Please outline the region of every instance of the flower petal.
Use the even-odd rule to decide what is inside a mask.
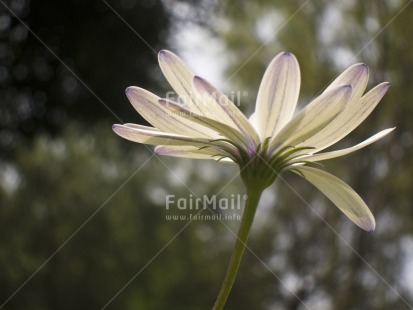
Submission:
[[[375,227],[375,220],[370,210],[358,194],[346,183],[334,176],[321,170],[305,166],[296,168],[297,172],[315,186],[335,204],[344,214],[358,226],[367,231],[374,231]]]
[[[248,119],[249,122],[253,127],[257,132],[259,126],[258,125],[256,116],[255,112],[253,113],[252,113]]]
[[[188,109],[199,114],[205,115],[209,115],[214,112],[208,105],[204,105],[201,101],[199,101],[193,91],[192,85],[192,81],[195,75],[178,56],[171,52],[166,50],[159,51],[158,58],[159,64],[164,75],[172,87],[185,104]]]
[[[389,88],[390,84],[386,82],[378,85],[371,90],[358,100],[350,100],[348,104],[343,111],[339,114],[335,120],[316,135],[312,137],[306,142],[307,144],[315,147],[317,152],[322,150],[342,139],[362,123],[374,109],[383,97]]]
[[[342,73],[327,87],[325,91],[328,91],[338,86],[343,85],[352,85],[352,94],[351,99],[356,98],[360,98],[363,94],[368,83],[369,73],[368,66],[364,64],[360,63],[352,66],[347,69]]]
[[[329,159],[343,156],[349,154],[367,146],[373,143],[382,138],[391,132],[396,128],[394,127],[395,128],[391,128],[383,130],[377,133],[369,138],[358,144],[351,147],[339,150],[328,152],[311,155],[307,157],[305,157],[299,158],[304,160],[313,161],[320,161]]]
[[[233,141],[240,145],[247,147],[249,146],[248,142],[244,136],[235,128],[229,126],[219,121],[200,115],[194,113],[184,108],[173,102],[164,99],[159,100],[159,104],[169,110],[171,114],[179,115],[191,121],[198,123],[218,132],[221,135]]]
[[[166,156],[185,158],[202,159],[216,159],[227,155],[221,154],[219,149],[212,148],[205,148],[200,150],[199,148],[191,146],[162,146],[164,145],[155,147],[155,153],[159,155]]]
[[[190,121],[178,115],[171,114],[170,111],[158,103],[160,98],[154,94],[144,89],[136,87],[128,87],[126,90],[126,94],[133,107],[150,123],[161,131],[184,135],[208,138],[217,138],[217,134],[211,130],[205,127]]]
[[[267,138],[273,136],[281,130],[292,117],[298,100],[300,85],[300,71],[298,63],[294,55],[288,52],[284,52],[277,55],[272,61],[268,67],[264,75],[258,92],[255,112],[258,125],[258,131],[262,141]]]
[[[277,147],[290,145],[292,146],[296,146],[305,141],[316,134],[331,122],[343,109],[350,97],[351,93],[351,85],[342,85],[322,94],[316,98],[296,115],[294,117],[274,138],[271,142],[270,147],[270,151],[274,151]],[[305,146],[312,147],[312,144],[305,143]]]
[[[190,145],[198,147],[201,147],[213,145],[209,140],[202,138],[197,138],[169,133],[161,132],[155,128],[139,125],[133,124],[133,127],[129,124],[123,125],[116,124],[111,127],[115,133],[124,138],[131,141],[145,144],[160,145]]]
[[[204,103],[209,105],[215,114],[207,117],[213,118],[232,127],[236,128],[246,137],[251,140],[254,149],[259,142],[259,137],[256,131],[245,116],[228,97],[223,94],[209,83],[205,80],[199,77],[195,77],[193,81],[194,89],[198,93],[199,97]]]

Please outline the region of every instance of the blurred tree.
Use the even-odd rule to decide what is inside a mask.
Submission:
[[[120,121],[134,109],[129,105],[123,91],[127,86],[136,85],[147,87],[159,78],[159,72],[152,69],[157,66],[157,50],[166,46],[169,18],[162,1],[141,0],[107,1],[96,0],[78,1],[38,1],[10,0],[0,4],[0,147],[4,153],[19,144],[20,138],[32,137],[42,130],[54,134],[59,132],[69,121],[94,122],[103,118]]]
[[[72,126],[66,129],[62,137],[54,139],[39,137],[35,139],[33,145],[19,148],[16,161],[20,164],[0,170],[0,241],[0,308],[3,304],[6,309],[100,309],[115,296],[106,309],[208,309],[213,302],[226,266],[217,258],[221,254],[230,255],[232,240],[220,240],[220,245],[216,247],[216,239],[227,231],[221,223],[212,221],[167,220],[166,214],[183,214],[175,209],[165,210],[165,196],[172,193],[177,197],[186,197],[218,192],[224,185],[223,180],[233,173],[232,169],[221,169],[211,177],[216,179],[210,190],[206,178],[210,163],[197,164],[197,169],[205,173],[188,170],[195,162],[187,161],[185,165],[177,165],[174,160],[161,164],[143,146],[137,147],[138,153],[127,153],[119,146],[125,142],[113,135],[107,125],[94,127],[89,127],[87,131]],[[233,184],[219,195],[225,197],[237,187]],[[203,186],[190,188],[184,184],[190,180]],[[134,275],[139,276],[121,291],[121,289]],[[233,226],[238,224],[229,222]]]

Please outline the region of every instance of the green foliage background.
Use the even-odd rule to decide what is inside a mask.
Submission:
[[[201,27],[224,45],[226,83],[218,88],[248,91],[241,108],[251,112],[262,75],[271,58],[282,50],[289,50],[298,58],[302,73],[301,107],[317,95],[336,75],[353,63],[364,62],[369,65],[371,76],[369,88],[382,81],[390,81],[392,85],[389,92],[365,123],[336,147],[354,144],[384,128],[396,126],[396,131],[389,137],[355,154],[326,163],[326,169],[347,181],[366,201],[378,221],[375,233],[367,233],[354,226],[328,201],[310,185],[287,173],[267,190],[259,208],[251,239],[228,303],[228,309],[411,309],[413,304],[413,266],[412,150],[413,46],[411,37],[413,1],[227,1],[223,2],[159,1],[115,1],[70,1],[64,4],[48,1],[7,1],[1,4],[0,31],[0,113],[0,309],[210,309],[228,265],[238,221],[170,221],[166,220],[165,196],[171,194],[182,197],[218,194],[222,197],[244,193],[236,168],[220,163],[154,157],[151,148],[122,141],[111,132],[110,125],[119,121],[115,115],[128,122],[144,122],[132,109],[122,91],[128,85],[139,85],[160,94],[168,88],[157,67],[155,50],[166,48],[178,49],[178,27]],[[28,32],[4,4],[11,8],[74,72],[68,71],[32,34]],[[120,14],[142,38],[137,37],[110,8]],[[73,76],[73,72],[90,88],[86,88]],[[115,113],[108,112],[102,101]]]

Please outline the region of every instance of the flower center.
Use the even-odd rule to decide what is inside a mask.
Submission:
[[[241,156],[241,160],[237,162],[240,167],[241,176],[245,184],[248,185],[257,186],[264,189],[272,184],[280,173],[289,169],[294,169],[294,166],[307,164],[305,160],[300,161],[298,158],[303,156],[302,150],[314,149],[310,147],[299,147],[287,146],[279,148],[272,152],[269,152],[269,144],[270,138],[266,138],[263,143],[258,146],[255,153],[245,157]]]
[[[277,177],[282,171],[290,169],[291,171],[296,166],[307,164],[307,161],[298,159],[301,157],[306,158],[301,151],[315,148],[311,147],[303,147],[285,146],[277,148],[273,150],[269,149],[269,144],[271,138],[267,138],[253,150],[250,146],[242,145],[226,138],[209,141],[214,143],[214,148],[220,149],[219,154],[215,155],[220,160],[227,157],[239,165],[241,177],[245,185],[250,186],[258,187],[263,190],[272,184]],[[206,146],[201,148],[207,148],[213,146]]]

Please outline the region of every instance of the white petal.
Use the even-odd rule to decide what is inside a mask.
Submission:
[[[196,138],[169,133],[161,132],[155,128],[133,124],[135,125],[131,126],[130,124],[126,125],[122,125],[116,124],[111,127],[115,133],[124,138],[131,141],[145,144],[160,145],[190,145],[200,147],[212,145],[207,139],[201,138]]]
[[[159,100],[159,104],[169,110],[171,115],[175,114],[185,118],[191,121],[196,122],[209,128],[215,131],[224,137],[226,137],[232,141],[245,146],[248,147],[248,141],[244,135],[235,128],[229,126],[221,122],[192,112],[180,106],[173,102],[168,101],[164,99]]]
[[[363,94],[368,83],[369,73],[368,66],[364,64],[360,63],[361,64],[356,64],[352,66],[347,69],[342,73],[327,87],[325,91],[328,91],[338,86],[343,85],[352,85],[352,98],[360,98]]]
[[[249,122],[253,127],[257,132],[259,126],[258,125],[258,124],[255,112],[253,113],[252,113],[248,119]]]
[[[162,131],[167,132],[184,135],[211,138],[217,138],[216,133],[209,129],[196,123],[190,121],[178,115],[173,115],[158,102],[160,98],[154,94],[144,89],[136,87],[128,87],[126,90],[126,94],[135,109],[151,124]]]
[[[122,125],[130,128],[141,129],[154,131],[161,132],[158,128],[145,126],[143,125],[131,123],[126,123]],[[113,126],[112,127],[113,129]]]
[[[391,132],[396,128],[394,127],[395,128],[391,128],[383,130],[377,133],[371,137],[358,144],[351,147],[345,149],[328,152],[316,154],[308,156],[301,158],[302,159],[310,161],[320,161],[329,159],[343,156],[349,154],[367,146],[373,143],[382,138]]]
[[[287,145],[296,146],[305,141],[319,132],[328,124],[333,121],[338,114],[342,111],[351,94],[351,85],[343,85],[322,94],[315,99],[296,115],[274,138],[270,145],[270,151],[274,150],[278,147]],[[312,146],[311,144],[307,144],[304,146]]]
[[[193,81],[194,89],[198,93],[199,97],[204,103],[209,105],[214,114],[206,117],[212,118],[227,125],[237,129],[248,139],[252,140],[254,149],[259,142],[259,138],[256,131],[245,116],[228,97],[224,95],[218,90],[206,81],[199,77],[195,77]]]
[[[350,100],[349,103],[333,122],[324,128],[318,135],[314,136],[304,143],[315,147],[317,152],[322,150],[342,139],[363,122],[374,109],[387,91],[389,87],[389,83],[383,83],[378,85],[367,93],[359,100]]]
[[[206,116],[213,112],[208,105],[204,105],[203,103],[199,101],[193,91],[192,85],[192,81],[195,75],[178,56],[169,51],[163,50],[159,52],[158,57],[159,64],[164,75],[170,84],[177,94],[183,101],[188,109],[199,114],[206,115]]]
[[[369,231],[374,231],[375,227],[375,220],[370,210],[358,194],[346,183],[334,176],[321,170],[309,167],[303,166],[295,169],[307,180],[315,186],[322,192],[351,220],[357,225],[363,229]]]
[[[221,157],[226,155],[220,154],[220,150],[212,148],[198,149],[200,148],[189,146],[157,146],[155,149],[155,153],[159,155],[166,156],[185,158],[202,159],[217,159]]]
[[[298,63],[294,55],[288,52],[284,52],[277,55],[272,61],[268,67],[263,77],[258,93],[255,112],[259,128],[258,131],[262,141],[266,138],[274,136],[292,117],[298,100],[300,85],[300,71]]]

